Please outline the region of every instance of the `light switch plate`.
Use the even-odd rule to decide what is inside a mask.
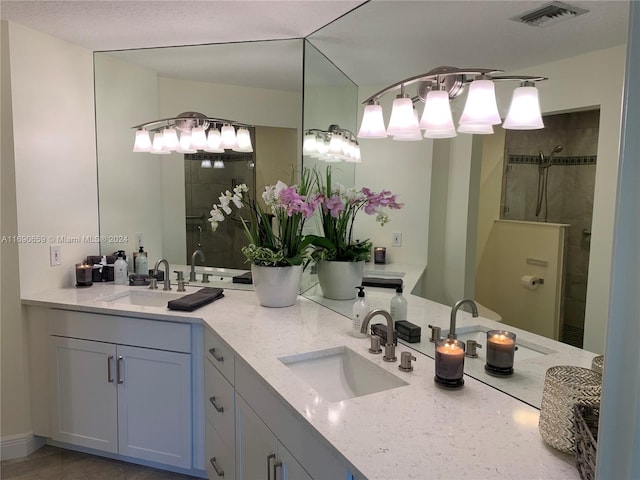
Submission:
[[[394,247],[398,247],[402,246],[402,233],[398,232],[394,232],[396,233],[392,233],[392,246]]]
[[[62,261],[61,256],[61,246],[57,245],[55,246],[50,246],[50,266],[56,266],[61,265]]]

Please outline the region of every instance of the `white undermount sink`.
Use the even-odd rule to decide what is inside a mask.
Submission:
[[[535,358],[546,355],[557,353],[556,351],[538,344],[516,337],[516,343],[517,349],[515,353],[514,361],[516,364],[520,361]],[[491,329],[481,325],[472,325],[463,327],[456,328],[457,339],[466,343],[467,340],[473,340],[482,345],[483,348],[476,350],[480,358],[486,358],[486,332]],[[444,337],[448,336],[449,329],[442,331],[441,335]]]
[[[278,359],[329,402],[335,402],[408,385],[409,384],[345,346],[332,348],[281,357]]]
[[[166,307],[168,302],[169,301],[179,298],[185,295],[185,293],[175,293],[170,291],[156,290],[132,290],[120,293],[103,299],[103,301],[111,303],[130,305],[156,307]]]

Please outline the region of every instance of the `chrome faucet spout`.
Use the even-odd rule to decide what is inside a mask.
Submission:
[[[477,307],[474,301],[470,299],[460,299],[454,306],[451,311],[450,324],[449,332],[447,336],[450,339],[457,339],[456,328],[456,319],[457,311],[465,304],[469,304],[471,308],[473,317],[478,317],[478,312]]]
[[[205,262],[205,256],[203,251],[199,249],[198,249],[193,252],[191,259],[190,270],[190,276],[189,281],[194,282],[196,281],[195,262],[196,256],[200,257],[201,261]]]
[[[165,267],[164,274],[164,285],[163,290],[166,291],[171,290],[171,286],[169,274],[170,274],[170,269],[168,261],[165,259],[159,259],[155,264],[153,271],[153,277],[157,278],[158,269],[162,263]]]
[[[374,309],[367,314],[363,319],[361,329],[361,333],[367,333],[369,324],[372,318],[378,315],[383,316],[387,322],[387,338],[385,348],[385,354],[382,360],[389,362],[397,361],[395,354],[395,346],[393,342],[394,332],[393,320],[389,312],[383,309]]]

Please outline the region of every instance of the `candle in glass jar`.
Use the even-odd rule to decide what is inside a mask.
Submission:
[[[453,381],[462,379],[464,368],[464,347],[461,341],[449,339],[440,339],[437,343],[435,356],[436,376],[444,380]]]
[[[504,369],[509,369],[513,367],[515,350],[515,334],[504,331],[489,331],[487,334],[487,364],[493,367]]]
[[[93,282],[92,281],[92,266],[85,263],[80,264],[76,264],[75,268],[76,276],[76,285],[79,287],[91,286]]]

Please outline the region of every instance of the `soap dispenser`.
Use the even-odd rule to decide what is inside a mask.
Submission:
[[[398,286],[396,290],[396,295],[391,299],[390,306],[390,313],[392,318],[394,322],[401,320],[407,320],[407,301],[402,294],[403,290],[402,286]]]
[[[137,274],[148,275],[149,271],[148,266],[148,259],[147,254],[142,246],[140,246],[134,261],[135,271]]]
[[[125,259],[125,251],[119,250],[116,254],[117,258],[114,264],[114,283],[117,285],[126,285],[128,281],[127,263]]]
[[[369,306],[367,301],[365,297],[364,287],[358,286],[359,291],[357,297],[357,299],[353,306],[352,317],[352,335],[357,338],[367,338],[367,333],[361,333],[361,328],[363,321],[365,317],[369,312]]]

